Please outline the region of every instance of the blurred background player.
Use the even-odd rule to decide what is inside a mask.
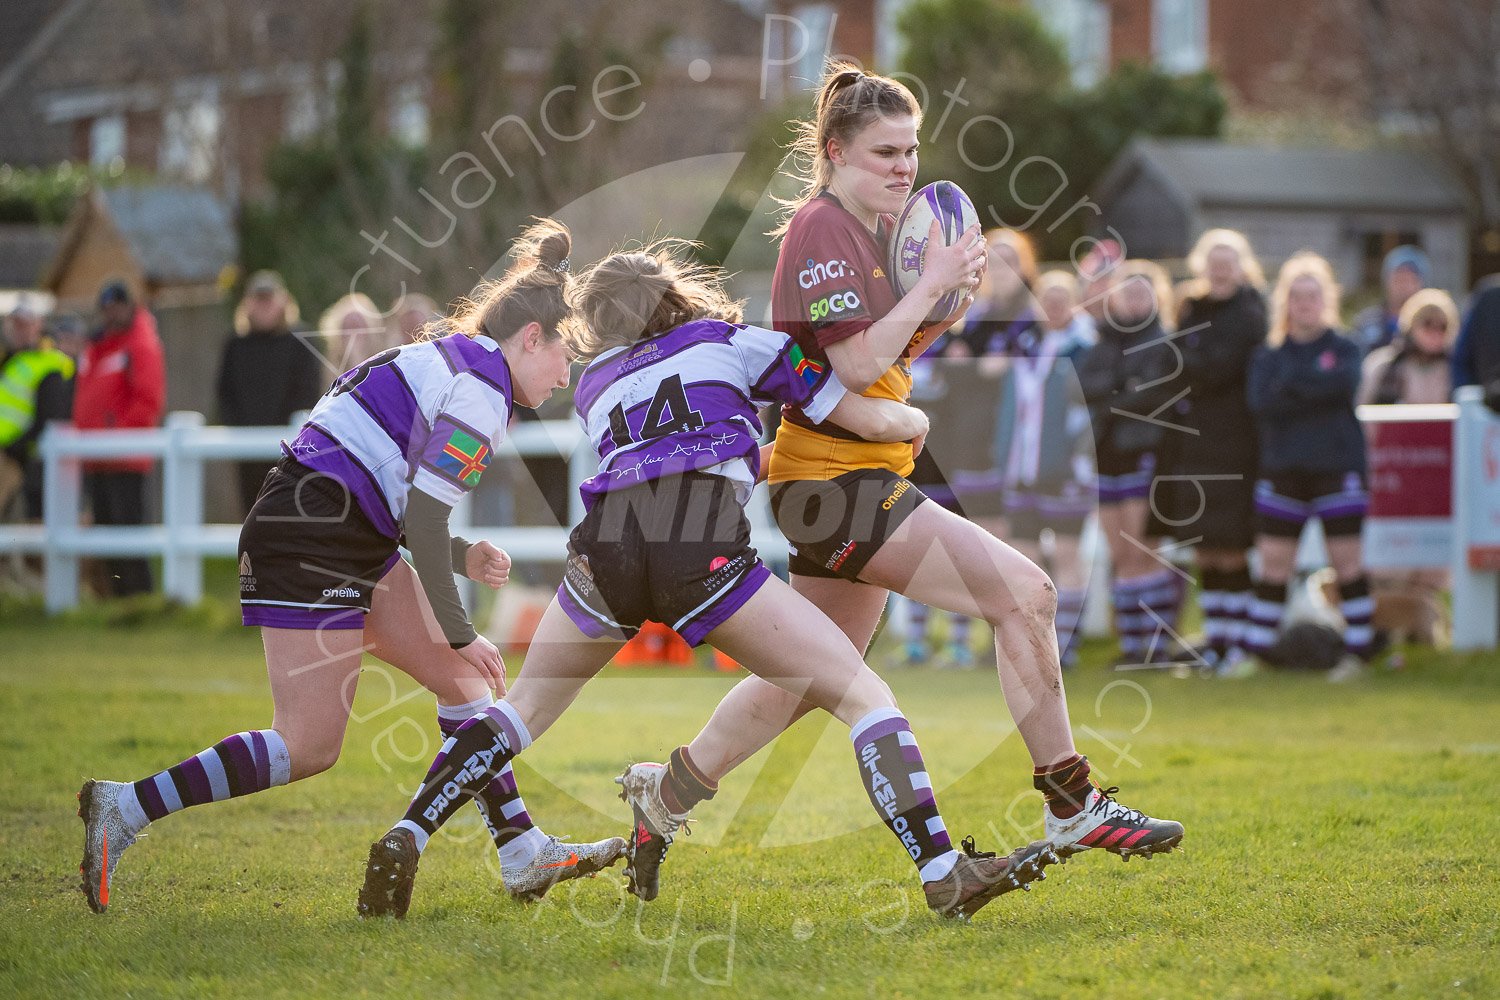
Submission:
[[[1254,542],[1254,488],[1258,466],[1256,425],[1244,392],[1251,358],[1265,339],[1267,330],[1263,272],[1245,236],[1230,229],[1212,229],[1202,235],[1187,259],[1192,278],[1186,287],[1173,340],[1182,368],[1149,395],[1146,412],[1167,406],[1160,418],[1172,425],[1163,432],[1149,503],[1149,536],[1175,539],[1192,550],[1199,574],[1205,644],[1197,652],[1211,669],[1232,675],[1243,660],[1243,633],[1253,586],[1247,555]]]
[[[1177,654],[1165,629],[1175,629],[1183,592],[1179,576],[1155,556],[1156,540],[1148,536],[1148,499],[1163,438],[1163,426],[1152,414],[1151,394],[1171,379],[1176,357],[1167,337],[1172,293],[1166,274],[1157,264],[1142,260],[1127,260],[1112,271],[1114,282],[1107,293],[1096,344],[1085,353],[1078,366],[1079,381],[1089,408],[1095,447],[1100,528],[1108,546],[1113,574],[1111,592],[1122,667],[1169,661]]]
[[[1248,388],[1249,404],[1256,417],[1260,441],[1260,477],[1256,487],[1257,549],[1260,565],[1247,638],[1250,650],[1273,665],[1279,662],[1276,646],[1302,528],[1311,517],[1321,519],[1329,557],[1337,578],[1346,654],[1329,677],[1342,680],[1358,674],[1377,646],[1372,624],[1373,602],[1362,562],[1361,531],[1367,507],[1365,438],[1353,408],[1360,377],[1359,345],[1338,333],[1340,290],[1328,261],[1311,252],[1301,252],[1283,264],[1273,293],[1268,336],[1252,360]]]

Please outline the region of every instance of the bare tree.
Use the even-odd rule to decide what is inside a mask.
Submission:
[[[1500,226],[1500,5],[1491,0],[1333,0],[1361,50],[1377,112],[1409,119],[1453,167],[1468,188],[1484,227]]]

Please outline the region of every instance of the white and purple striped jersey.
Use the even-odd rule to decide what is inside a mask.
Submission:
[[[807,357],[793,339],[780,332],[714,320],[697,320],[633,345],[608,351],[594,360],[579,378],[575,398],[579,421],[600,458],[600,470],[580,488],[587,507],[605,492],[692,471],[722,475],[734,482],[741,502],[746,502],[760,472],[758,407],[778,403],[799,407],[810,421],[822,422],[846,394],[827,364]]]
[[[497,343],[488,337],[456,334],[437,340],[408,345],[380,353],[340,376],[317,404],[297,437],[282,449],[300,464],[342,481],[376,529],[389,538],[399,538],[410,488],[415,487],[450,506],[475,487],[503,437],[514,407],[510,369]]]

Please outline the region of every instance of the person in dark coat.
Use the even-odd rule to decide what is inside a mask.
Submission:
[[[1171,287],[1164,270],[1150,261],[1129,260],[1117,267],[1115,283],[1108,294],[1096,345],[1084,354],[1078,366],[1079,383],[1088,406],[1094,438],[1100,527],[1108,542],[1113,570],[1112,595],[1122,665],[1155,662],[1172,655],[1172,641],[1161,642],[1165,628],[1175,630],[1183,589],[1176,573],[1156,559],[1153,541],[1147,534],[1149,497],[1164,427],[1151,399],[1172,376],[1176,356],[1164,322],[1173,316]]]
[[[1181,356],[1181,372],[1160,387],[1160,403],[1171,404],[1163,416],[1172,426],[1165,429],[1150,499],[1151,534],[1193,546],[1201,583],[1200,604],[1204,620],[1205,660],[1228,674],[1242,657],[1240,647],[1253,584],[1246,556],[1254,541],[1254,488],[1258,465],[1256,426],[1244,393],[1251,358],[1267,334],[1263,273],[1245,236],[1233,230],[1215,229],[1204,233],[1187,260],[1194,279],[1182,304],[1175,344]]]
[[[279,426],[288,424],[295,413],[312,408],[329,382],[320,354],[303,338],[292,335],[300,313],[277,273],[259,270],[246,283],[245,295],[236,311],[234,335],[225,343],[218,380],[218,399],[221,421],[228,426]],[[273,460],[269,459],[237,463],[239,494],[245,512],[253,505]]]
[[[1454,389],[1467,385],[1480,385],[1484,390],[1486,403],[1493,411],[1500,412],[1500,273],[1481,280],[1475,287],[1468,311],[1452,354],[1452,385]]]
[[[1359,345],[1338,333],[1340,290],[1328,262],[1312,252],[1295,254],[1282,268],[1273,297],[1271,324],[1266,343],[1254,353],[1246,395],[1259,429],[1260,479],[1256,486],[1257,541],[1261,578],[1256,587],[1246,639],[1249,650],[1272,663],[1278,662],[1276,644],[1301,531],[1310,517],[1320,518],[1338,583],[1341,615],[1345,620],[1345,658],[1335,669],[1337,679],[1357,674],[1376,649],[1376,637],[1372,626],[1373,602],[1362,561],[1361,530],[1368,504],[1365,438],[1354,408],[1362,370]]]

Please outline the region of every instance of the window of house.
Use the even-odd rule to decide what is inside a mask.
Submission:
[[[218,160],[218,149],[222,120],[221,110],[216,96],[204,96],[170,108],[163,115],[163,129],[158,161],[161,172],[195,183],[203,183],[213,177]]]
[[[784,43],[786,47],[784,58],[798,60],[791,68],[790,85],[793,90],[805,90],[815,88],[821,78],[825,57],[833,51],[831,35],[836,25],[837,15],[834,6],[828,2],[798,6],[792,13],[795,23],[785,25]]]
[[[126,124],[124,114],[116,113],[95,118],[89,125],[89,160],[92,167],[111,169],[123,164],[126,151]]]
[[[1383,287],[1382,266],[1386,255],[1398,246],[1407,245],[1422,246],[1421,234],[1415,231],[1389,229],[1381,231],[1365,231],[1361,238],[1361,272],[1359,276],[1361,288],[1376,289]]]
[[[421,147],[427,143],[429,136],[429,114],[423,86],[419,81],[408,81],[398,86],[392,93],[388,116],[388,128],[392,137],[406,146]]]
[[[1032,0],[1032,6],[1047,27],[1064,45],[1072,71],[1074,85],[1086,88],[1097,84],[1107,73],[1109,65],[1109,44],[1110,22],[1109,9],[1105,0]]]
[[[1153,7],[1153,48],[1156,65],[1170,73],[1186,74],[1206,69],[1208,62],[1208,0],[1155,0]]]

